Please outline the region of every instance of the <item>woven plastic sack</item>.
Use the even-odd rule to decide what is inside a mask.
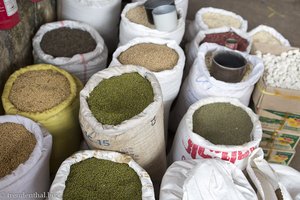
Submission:
[[[4,90],[2,96],[2,101],[4,109],[7,114],[16,114],[24,116],[29,118],[43,125],[51,134],[53,138],[53,146],[51,156],[51,160],[50,164],[51,174],[55,174],[57,169],[63,161],[69,156],[79,149],[80,142],[81,138],[81,132],[78,120],[79,106],[79,91],[81,90],[82,86],[81,82],[76,78],[67,72],[54,66],[46,64],[38,64],[19,69],[13,73],[9,78],[5,85]],[[60,73],[67,78],[70,85],[70,96],[64,101],[58,105],[50,109],[43,112],[38,113],[24,112],[19,110],[10,102],[9,97],[10,91],[13,85],[15,80],[21,75],[27,72],[36,70],[52,70],[56,71]]]
[[[63,200],[63,193],[65,189],[65,183],[67,179],[70,172],[70,167],[74,164],[89,158],[95,158],[107,160],[112,161],[118,163],[125,163],[129,165],[137,174],[141,180],[142,188],[142,200],[155,200],[154,193],[153,185],[151,180],[147,172],[136,163],[130,156],[118,153],[117,152],[101,151],[85,150],[87,151],[81,151],[76,153],[64,161],[60,167],[52,184],[50,190],[49,194],[50,194],[49,200]],[[91,173],[93,173],[93,169],[91,169]]]
[[[22,164],[21,164],[10,174],[0,179],[0,196],[1,200],[18,199],[23,199],[22,195],[27,193],[27,195],[36,193],[41,195],[48,192],[50,182],[49,163],[52,145],[52,137],[47,130],[41,127],[36,123],[29,119],[21,116],[15,115],[6,115],[4,116],[0,116],[0,123],[10,122],[23,125],[26,129],[34,135],[36,140],[36,145],[33,150],[28,160]],[[25,198],[31,200],[40,198],[32,196]]]
[[[208,7],[204,7],[206,8],[201,8],[201,9],[197,11],[194,21],[189,25],[188,30],[186,33],[185,37],[187,41],[192,41],[199,31],[207,30],[210,29],[207,24],[206,25],[202,18],[202,15],[206,13],[214,13],[221,14],[226,16],[230,16],[240,21],[240,27],[235,27],[242,31],[246,32],[248,27],[248,22],[245,20],[240,16],[232,12],[225,10],[216,8]],[[222,27],[217,27],[220,28]]]
[[[220,33],[232,32],[235,33],[241,37],[248,41],[248,46],[245,52],[245,53],[249,53],[251,49],[252,41],[248,34],[243,31],[240,30],[235,28],[224,27],[222,28],[210,29],[202,31],[199,31],[193,40],[189,43],[186,46],[185,53],[186,51],[186,65],[184,71],[184,77],[186,77],[187,76],[192,65],[197,56],[198,50],[200,46],[200,45],[205,38],[207,34]]]
[[[280,182],[278,177],[276,173],[269,164],[265,159],[264,161],[264,154],[262,149],[258,148],[253,152],[249,158],[246,170],[253,184],[257,191],[258,198],[262,200],[279,199],[288,200],[292,200],[292,198],[287,190],[284,185]]]
[[[188,9],[189,0],[175,0],[175,7],[176,5],[177,9],[181,9],[183,11],[182,15],[185,20],[187,15]],[[132,2],[143,2],[144,4],[145,0],[132,0]]]
[[[45,63],[54,65],[59,67],[71,73],[76,76],[84,83],[95,73],[105,68],[106,66],[108,53],[107,48],[102,38],[99,34],[94,28],[87,24],[79,22],[66,20],[56,22],[48,23],[41,26],[36,34],[33,39],[33,54],[35,63]],[[41,48],[40,44],[44,35],[48,32],[52,30],[58,29],[64,27],[74,29],[79,29],[84,31],[89,32],[94,39],[96,43],[96,48],[92,51],[87,53],[81,54],[77,54],[70,58],[66,57],[54,57],[51,55],[45,53]]]
[[[200,159],[194,160],[177,161],[170,166],[164,176],[162,181],[160,193],[160,200],[205,200],[209,199],[220,200],[257,200],[255,192],[244,175],[243,172],[230,162],[223,161],[219,159]]]
[[[208,98],[198,101],[191,106],[190,106],[188,110],[181,121],[177,130],[173,143],[169,156],[171,163],[179,160],[205,158],[219,158],[223,160],[229,161],[234,164],[239,168],[243,170],[246,167],[250,154],[258,147],[262,137],[262,130],[261,125],[257,116],[252,110],[241,103],[237,99],[218,97],[219,98]],[[215,103],[229,103],[242,109],[248,114],[251,119],[253,126],[252,132],[250,134],[250,141],[242,145],[216,145],[212,143],[193,131],[193,118],[194,112],[204,105]]]
[[[182,76],[185,63],[185,56],[183,51],[179,45],[174,41],[157,38],[152,38],[147,37],[143,38],[136,38],[132,40],[125,45],[121,46],[114,52],[112,61],[110,64],[110,66],[122,65],[118,59],[121,53],[125,51],[131,47],[143,43],[151,43],[155,44],[166,45],[176,51],[179,57],[179,59],[176,65],[173,69],[161,71],[162,72],[153,72],[159,83],[162,91],[163,100],[164,108],[164,113],[165,131],[167,130],[168,118],[171,105],[174,100],[178,94],[181,84]]]
[[[166,166],[166,159],[163,120],[163,109],[161,89],[157,80],[153,74],[144,68],[130,65],[126,66],[111,67],[101,71],[92,76],[91,78],[80,93],[80,109],[79,118],[84,137],[88,145],[92,149],[98,149],[115,151],[131,155],[133,159],[149,173],[153,181],[160,181],[164,173]],[[130,119],[124,121],[118,125],[106,125],[99,122],[93,115],[87,103],[87,99],[93,90],[102,80],[121,75],[125,73],[131,73],[136,72],[150,81],[153,88],[154,96],[154,101],[150,104],[139,114]]]
[[[153,37],[165,39],[174,40],[178,43],[179,45],[183,37],[185,29],[185,20],[182,15],[183,10],[178,10],[180,16],[178,20],[177,28],[173,31],[169,32],[159,31],[158,30],[149,28],[143,25],[134,23],[129,20],[126,16],[126,14],[129,10],[141,5],[143,5],[143,2],[138,2],[134,3],[130,3],[126,5],[121,14],[120,31],[119,37],[120,41],[119,46],[125,44],[131,40],[138,37]]]
[[[229,83],[217,80],[211,76],[206,65],[205,57],[208,52],[213,52],[222,50],[233,51],[225,47],[210,43],[205,43],[201,45],[198,51],[197,57],[192,67],[181,88],[177,101],[173,110],[170,115],[171,121],[172,130],[176,130],[176,127],[180,121],[182,117],[189,107],[191,105],[195,102],[202,99],[209,97],[226,97],[235,98],[245,105],[248,106],[254,86],[263,74],[264,67],[262,62],[260,58],[236,51],[235,52],[240,54],[246,58],[253,66],[249,72],[246,79],[238,83]]]
[[[57,14],[59,20],[71,20],[80,21],[89,24],[95,28],[104,39],[105,43],[111,52],[114,50],[117,45],[118,41],[118,32],[120,16],[121,8],[121,0],[96,0],[98,1],[92,0],[57,0]]]

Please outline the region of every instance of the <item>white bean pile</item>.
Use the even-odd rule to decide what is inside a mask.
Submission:
[[[300,90],[300,53],[299,49],[295,49],[297,50],[289,50],[291,51],[280,53],[282,54],[278,56],[270,54],[262,54],[262,53],[258,51],[257,54],[258,57],[262,58],[264,65],[265,69],[263,77],[265,82],[268,86],[277,87],[281,88],[288,89]]]

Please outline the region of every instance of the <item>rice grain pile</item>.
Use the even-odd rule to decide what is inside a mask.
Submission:
[[[31,154],[36,144],[36,140],[33,134],[28,131],[24,126],[19,124],[7,122],[8,123],[0,123],[0,150],[1,148],[0,155],[0,179],[9,174],[13,171],[21,164],[27,161]]]
[[[33,112],[33,113],[46,111],[58,105],[65,100],[70,96],[70,85],[66,77],[60,73],[56,71],[52,70],[35,70],[26,72],[18,77],[15,81],[12,87],[9,95],[9,99],[12,104],[19,110],[25,112]]]
[[[168,47],[169,46],[164,45],[149,43],[141,43],[131,47],[119,55],[118,60],[124,65],[136,65],[144,67],[153,72],[159,72],[165,70],[173,69],[177,64],[179,59],[179,56],[177,52],[173,49]]]
[[[148,20],[145,8],[144,6],[138,6],[134,8],[129,10],[126,14],[126,18],[128,18],[131,22],[145,26],[149,28],[154,29],[155,27],[154,25],[148,22]]]
[[[220,13],[207,12],[202,15],[202,18],[205,24],[210,28],[217,28],[226,26],[227,27],[232,27],[237,28],[237,29],[241,27],[241,21],[231,16],[227,15],[219,14]]]
[[[271,34],[265,31],[261,31],[253,35],[252,40],[253,38],[253,43],[265,43],[271,45],[281,45],[281,42]]]

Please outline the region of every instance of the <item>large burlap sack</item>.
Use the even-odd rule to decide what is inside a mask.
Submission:
[[[112,53],[116,47],[118,43],[118,32],[120,16],[121,8],[121,0],[83,0],[57,0],[57,14],[59,20],[71,20],[80,21],[89,24],[95,28],[104,39],[105,43]]]
[[[135,66],[128,65],[128,66],[111,67],[101,71],[92,76],[91,78],[80,93],[80,109],[79,118],[84,137],[88,145],[92,149],[100,149],[120,152],[131,155],[134,160],[146,170],[154,181],[160,181],[164,173],[166,166],[166,159],[163,120],[163,109],[161,89],[157,80],[153,74],[144,68]],[[144,111],[130,119],[124,121],[120,124],[115,126],[102,124],[94,117],[87,103],[87,99],[93,90],[102,80],[121,75],[125,73],[131,73],[136,72],[150,81],[153,88],[154,96],[154,101],[145,108]]]
[[[120,41],[119,46],[125,44],[131,40],[137,37],[153,37],[166,39],[175,40],[179,45],[183,37],[185,29],[185,20],[182,15],[183,11],[181,9],[177,10],[179,14],[179,17],[177,27],[174,31],[169,32],[159,31],[158,30],[149,28],[143,25],[134,23],[129,20],[126,16],[126,14],[129,10],[141,5],[143,5],[143,2],[138,2],[134,3],[130,3],[126,5],[121,14],[120,30],[120,34],[119,37]]]
[[[102,38],[99,34],[94,28],[87,24],[79,22],[65,20],[67,21],[61,21],[49,23],[42,25],[36,34],[33,39],[33,54],[35,63],[46,63],[54,65],[59,67],[71,73],[76,76],[84,83],[95,73],[105,68],[106,66],[108,53],[107,48]],[[97,45],[93,51],[87,53],[81,54],[77,54],[70,58],[66,57],[54,57],[51,55],[45,53],[41,48],[40,44],[44,35],[48,32],[52,30],[61,28],[63,27],[75,29],[78,29],[89,32],[94,39]]]
[[[220,46],[216,44],[209,43],[205,43],[201,45],[198,51],[197,57],[191,69],[189,74],[184,81],[180,91],[179,96],[176,103],[174,108],[170,115],[171,120],[171,128],[175,131],[177,126],[185,112],[186,112],[190,105],[199,100],[209,97],[229,97],[239,99],[244,105],[248,106],[252,92],[257,81],[259,80],[263,73],[264,68],[263,64],[261,60],[255,56],[250,55],[236,51],[235,52],[240,54],[246,58],[252,65],[252,69],[248,69],[248,74],[246,79],[238,83],[228,83],[221,81],[217,80],[211,76],[206,64],[205,58],[207,53],[210,52],[224,50],[233,51],[225,47]]]
[[[4,90],[2,96],[2,101],[4,109],[7,114],[16,114],[24,116],[29,118],[41,124],[50,132],[53,137],[53,146],[51,156],[51,174],[55,174],[57,169],[64,160],[69,156],[79,149],[81,137],[81,132],[78,120],[79,106],[79,92],[82,87],[82,83],[76,78],[67,72],[54,66],[46,64],[37,64],[20,69],[12,74],[9,78],[5,85]],[[52,70],[56,71],[60,73],[67,78],[70,85],[70,96],[64,101],[58,105],[50,109],[43,112],[38,113],[24,112],[19,110],[11,103],[9,99],[10,91],[13,85],[15,80],[21,75],[29,71],[33,71],[35,70]]]
[[[261,46],[270,46],[271,50],[272,49],[274,45],[280,45],[288,47],[290,47],[290,43],[289,42],[283,35],[273,28],[269,26],[263,25],[259,25],[248,33],[249,35],[252,39],[253,40],[253,44],[251,49],[251,53],[255,55],[256,51],[260,51]],[[259,34],[264,34],[260,36],[258,36],[256,35]]]
[[[6,115],[4,116],[0,116],[0,123],[10,122],[23,125],[26,129],[34,135],[36,140],[36,145],[33,150],[28,160],[22,164],[21,164],[10,174],[0,179],[0,200],[19,199],[41,199],[34,195],[35,193],[41,195],[48,192],[50,184],[49,163],[52,145],[52,137],[47,130],[41,127],[36,123],[29,119],[21,116],[15,115]],[[22,196],[23,194],[27,195],[31,194],[33,196]]]
[[[262,130],[261,125],[257,116],[252,110],[241,103],[236,99],[220,97],[216,98],[209,98],[203,99],[191,105],[181,121],[177,130],[169,156],[171,163],[175,161],[188,159],[209,158],[218,158],[229,161],[234,164],[238,167],[243,170],[246,166],[250,155],[253,150],[258,147],[261,140],[262,134]],[[250,134],[250,142],[246,143],[242,145],[216,145],[212,143],[193,131],[193,115],[196,110],[205,105],[218,102],[228,103],[239,107],[244,110],[248,114],[251,119],[253,126],[252,132]]]
[[[300,172],[288,166],[277,164],[270,164],[272,168],[275,172],[276,173],[280,183],[283,184],[291,196],[293,200],[300,200]]]
[[[175,7],[176,5],[177,9],[181,9],[183,11],[182,15],[184,19],[186,19],[188,8],[189,0],[175,0]],[[141,2],[145,3],[147,1],[143,0],[132,0],[132,2]]]
[[[76,153],[64,161],[60,167],[52,184],[50,190],[49,194],[50,194],[49,200],[63,200],[63,195],[65,188],[65,183],[67,179],[70,172],[70,167],[74,164],[89,158],[94,158],[107,160],[112,161],[118,163],[126,163],[136,172],[140,179],[142,186],[142,200],[154,200],[154,191],[152,182],[147,172],[136,163],[130,156],[114,152],[95,150],[97,151],[89,150],[81,151]],[[93,173],[93,169],[91,169],[91,173]]]
[[[202,31],[199,31],[195,37],[191,42],[187,44],[185,48],[186,56],[186,65],[184,71],[184,77],[186,77],[187,76],[192,65],[197,56],[198,50],[200,45],[205,38],[207,34],[221,33],[232,32],[238,35],[248,41],[248,46],[245,52],[245,53],[249,53],[251,49],[252,41],[250,36],[245,32],[239,29],[226,27],[221,28],[211,29],[210,29]]]
[[[252,154],[250,155],[246,169],[248,175],[257,191],[258,199],[261,200],[269,200],[273,199],[292,200],[292,198],[287,190],[284,185],[280,182],[278,177],[274,170],[272,168],[264,158],[264,154],[262,148],[257,148],[259,149],[254,150]]]
[[[256,194],[241,170],[231,163],[217,159],[200,159],[196,160],[177,161],[170,166],[164,176],[162,181],[160,193],[160,200],[206,200],[210,199],[219,200],[257,200]]]
[[[112,61],[110,64],[110,66],[122,65],[118,59],[121,53],[125,51],[131,47],[143,43],[151,43],[155,44],[166,45],[176,51],[179,57],[178,61],[176,65],[173,69],[161,71],[162,72],[153,72],[159,83],[162,91],[163,100],[164,108],[164,113],[165,131],[167,131],[167,127],[170,108],[174,99],[175,99],[178,94],[181,84],[182,76],[185,63],[185,56],[183,51],[179,45],[174,41],[170,40],[166,40],[158,38],[152,38],[146,37],[144,38],[136,38],[132,40],[125,45],[121,46],[114,52]]]
[[[204,7],[206,8],[201,8],[201,9],[197,11],[194,21],[191,23],[190,24],[186,33],[185,38],[188,41],[192,41],[199,31],[207,30],[210,29],[208,25],[203,21],[202,15],[206,13],[214,13],[221,14],[223,15],[232,17],[239,21],[240,21],[240,27],[234,27],[239,29],[242,31],[246,32],[248,27],[248,22],[245,20],[240,16],[232,12],[225,10],[216,8],[208,7]],[[226,26],[220,26],[222,27],[217,27],[219,28],[224,27]]]

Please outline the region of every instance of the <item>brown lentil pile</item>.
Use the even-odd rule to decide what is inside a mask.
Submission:
[[[144,67],[153,72],[159,72],[165,70],[172,69],[177,65],[179,58],[179,56],[177,52],[173,49],[168,47],[169,46],[164,45],[149,43],[142,43],[133,46],[128,49],[120,54],[118,58],[119,61],[124,65],[138,65]]]
[[[27,161],[31,154],[36,144],[36,140],[33,134],[28,131],[23,125],[7,122],[9,123],[0,123],[0,150],[1,148],[0,155],[0,178],[1,178],[9,174],[17,168],[21,164]]]
[[[142,200],[142,185],[138,175],[128,164],[122,163],[118,163],[107,160],[105,160],[94,158],[90,158],[85,160],[78,163],[72,165],[70,169],[70,173],[66,181],[66,187],[63,194],[63,200],[96,200],[100,199],[107,200]]]
[[[126,14],[126,18],[127,18],[132,22],[134,23],[143,25],[154,30],[155,26],[148,22],[148,20],[145,8],[144,6],[138,6],[134,8],[129,10]]]
[[[214,144],[225,145],[241,145],[246,143],[251,140],[251,133],[253,128],[253,124],[249,116],[246,111],[239,107],[233,105],[229,103],[213,103],[202,106],[194,112],[193,117],[193,131],[203,137],[209,141]]]
[[[43,37],[40,43],[41,49],[45,52],[43,53],[51,55],[54,57],[71,57],[77,54],[82,54],[86,53],[91,52],[96,48],[96,42],[89,32],[78,29],[74,29],[68,28],[62,27],[64,28],[60,28],[52,30],[46,33]]]
[[[66,77],[60,73],[56,71],[52,70],[37,70],[26,72],[19,76],[14,82],[9,95],[9,99],[12,104],[19,110],[25,112],[42,112],[50,109],[58,105],[65,100],[70,96],[70,85]]]
[[[252,72],[253,68],[253,64],[251,62],[247,62],[246,67],[245,66],[246,70],[242,80],[240,81],[242,82],[247,81],[249,77]],[[208,70],[210,73],[212,62],[213,56],[213,52],[208,52],[205,56],[205,62]]]

